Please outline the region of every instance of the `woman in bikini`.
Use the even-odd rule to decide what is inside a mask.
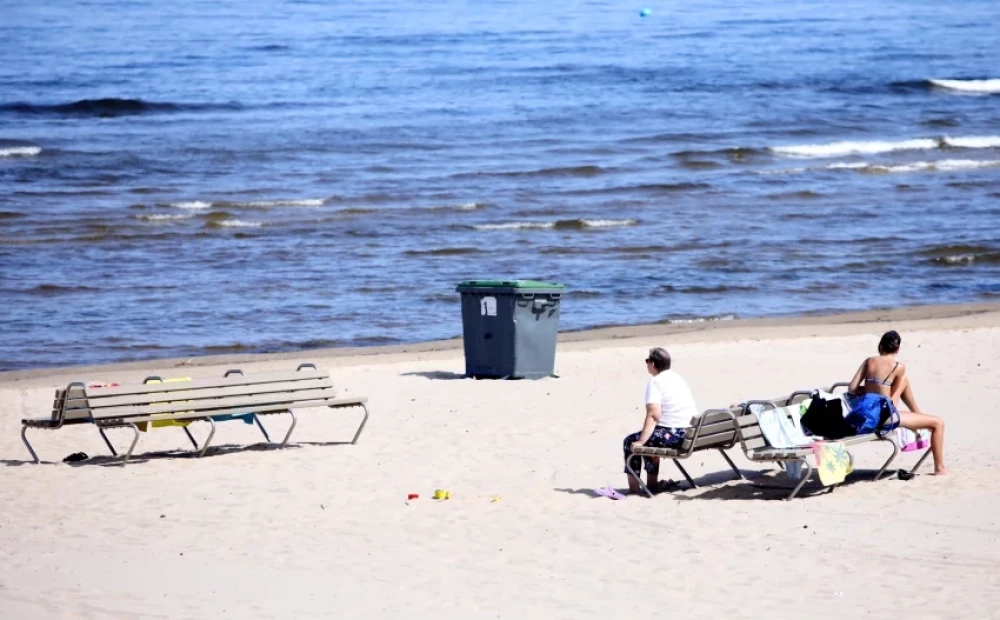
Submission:
[[[902,339],[895,330],[884,333],[878,345],[879,355],[867,358],[858,369],[850,383],[849,392],[859,396],[851,400],[852,413],[872,407],[881,407],[885,402],[892,412],[896,413],[896,403],[902,400],[911,410],[898,412],[901,426],[914,431],[925,429],[931,431],[931,448],[936,475],[945,475],[951,473],[946,467],[943,460],[944,422],[940,418],[921,412],[914,399],[904,365],[896,360]]]

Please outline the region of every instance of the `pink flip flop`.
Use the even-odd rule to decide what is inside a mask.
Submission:
[[[601,487],[603,488],[596,489],[595,492],[602,497],[606,497],[613,500],[620,500],[625,499],[626,496],[614,489],[610,487]]]

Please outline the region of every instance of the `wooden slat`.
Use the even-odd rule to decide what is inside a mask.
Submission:
[[[770,459],[793,458],[808,456],[812,454],[812,449],[807,447],[805,448],[794,448],[780,449],[768,447],[754,449],[750,458],[761,459]]]
[[[330,407],[344,407],[359,406],[367,401],[366,396],[357,398],[323,399],[297,402],[291,407],[280,403],[260,405],[249,407],[235,407],[223,409],[203,411],[188,411],[171,414],[160,414],[96,418],[95,423],[99,426],[111,426],[130,423],[171,420],[197,420],[213,416],[254,414],[263,415],[282,413],[291,408]]]
[[[243,376],[239,375],[232,375],[225,377],[196,379],[183,382],[184,389],[200,389],[264,383],[272,382],[299,381],[314,379],[318,377],[328,378],[328,374],[310,370],[288,372],[270,373]],[[138,384],[99,388],[87,388],[87,397],[108,397],[135,394],[145,394],[164,390],[163,386],[178,385],[175,383],[153,383],[149,384]]]
[[[694,445],[694,449],[701,449],[714,446],[727,445],[735,439],[735,432],[731,426],[728,432],[716,434],[709,436],[700,436]],[[687,449],[687,445],[690,445],[690,442],[686,442],[685,449]]]
[[[335,399],[331,389],[325,390],[309,390],[250,396],[238,396],[226,398],[204,399],[192,399],[159,405],[143,405],[115,407],[92,409],[93,418],[98,418],[146,415],[152,415],[182,411],[205,411],[235,407],[251,407],[269,404],[284,404],[289,407],[298,406],[294,403],[305,401]]]
[[[730,431],[734,429],[733,424],[731,419],[727,419],[727,420],[710,424],[703,425],[701,429],[701,436],[709,435],[721,432]],[[687,436],[689,437],[693,436],[695,429],[690,427],[687,431]]]
[[[690,427],[696,427],[701,419],[705,418],[705,425],[725,421],[731,422],[732,418],[728,413],[719,412],[717,413],[706,413],[691,419]]]
[[[90,397],[87,401],[91,409],[97,411],[106,407],[113,407],[143,405],[159,402],[181,401],[255,395],[318,389],[333,390],[333,384],[328,378],[315,377],[307,381],[285,382],[272,382],[260,384],[237,385],[218,388],[188,389],[189,382],[179,382],[168,384],[155,384],[163,389],[159,391],[142,394],[133,394],[103,398]]]
[[[747,449],[751,450],[768,446],[767,445],[766,440],[761,436],[754,437],[748,438],[744,436],[744,443]]]

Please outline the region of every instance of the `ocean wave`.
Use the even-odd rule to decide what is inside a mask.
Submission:
[[[883,164],[873,164],[862,162],[841,162],[830,164],[825,168],[833,170],[841,169],[852,170],[863,173],[878,174],[904,173],[924,171],[954,171],[996,167],[1000,166],[1000,160],[941,160],[939,161],[921,161],[902,164],[887,165]]]
[[[766,153],[766,149],[762,149],[753,147],[726,147],[726,148],[707,150],[688,150],[671,153],[671,156],[683,160],[694,157],[715,156],[722,156],[733,162],[742,162]]]
[[[711,184],[702,182],[682,181],[673,183],[658,183],[631,185],[619,185],[594,189],[584,189],[561,192],[561,196],[596,196],[615,195],[632,192],[655,193],[670,193],[709,189],[713,188]]]
[[[212,203],[205,201],[182,201],[184,202],[169,203],[169,206],[176,208],[191,210],[202,210],[212,208]]]
[[[737,317],[733,314],[726,314],[724,315],[720,315],[703,317],[679,318],[669,318],[658,321],[659,324],[694,324],[718,321],[728,321],[735,320]]]
[[[50,296],[69,293],[90,292],[96,291],[100,289],[92,287],[80,285],[62,285],[46,283],[35,286],[26,293],[44,296]]]
[[[995,264],[1000,263],[1000,251],[996,248],[982,245],[966,244],[945,244],[947,245],[933,246],[922,250],[918,253],[926,258],[931,263],[939,266],[950,267],[958,267],[971,265],[976,263]]]
[[[12,147],[0,147],[0,158],[11,157],[26,157],[37,156],[42,152],[42,148],[37,146],[14,146]]]
[[[602,166],[593,165],[574,166],[545,168],[534,170],[518,171],[499,173],[499,176],[518,177],[590,177],[599,175],[606,171]]]
[[[990,252],[980,252],[939,256],[931,258],[931,262],[937,265],[949,267],[955,267],[972,265],[976,263],[983,264],[1000,264],[1000,251],[992,251]]]
[[[287,200],[255,201],[226,203],[228,202],[218,203],[223,206],[229,206],[253,208],[290,207],[315,207],[324,205],[324,199],[289,199]]]
[[[945,137],[942,139],[946,147],[975,149],[986,148],[1000,148],[1000,136],[976,136],[961,138]]]
[[[212,201],[211,207],[228,208],[238,208],[265,209],[277,207],[316,207],[321,206],[326,202],[322,199],[278,199],[274,200],[250,201]]]
[[[709,170],[719,168],[720,164],[716,162],[700,160],[683,160],[678,163],[680,167],[691,170]]]
[[[1000,79],[973,79],[969,80],[947,79],[931,79],[927,81],[933,86],[944,89],[972,93],[990,94],[991,93],[1000,93]]]
[[[426,250],[408,250],[404,252],[405,256],[413,257],[426,256],[446,256],[467,255],[478,254],[482,252],[481,249],[468,247],[456,247],[452,248],[438,248]]]
[[[278,207],[316,207],[325,205],[325,199],[279,199],[266,201],[204,201],[198,200],[167,203],[171,207],[189,210],[203,210],[213,208],[234,208],[263,209]]]
[[[451,204],[422,207],[421,210],[432,211],[474,211],[482,209],[487,205],[485,203],[472,201],[458,204]]]
[[[472,228],[480,231],[501,230],[542,229],[571,230],[579,230],[595,228],[605,228],[637,225],[638,220],[633,219],[615,220],[599,219],[595,220],[585,219],[565,219],[556,221],[540,222],[514,222],[491,224],[472,225]]]
[[[522,178],[553,177],[593,177],[604,173],[609,170],[596,165],[582,165],[561,167],[543,168],[531,170],[520,170],[491,172],[481,171],[455,174],[450,177],[456,179],[483,177]]]
[[[336,210],[335,214],[343,216],[350,216],[367,215],[377,213],[379,209],[360,207],[350,207]]]
[[[262,222],[256,221],[247,221],[235,219],[226,219],[224,220],[215,220],[207,222],[205,226],[224,228],[257,228],[263,226]]]
[[[157,213],[155,214],[140,214],[132,217],[135,219],[144,221],[157,222],[180,221],[189,219],[193,216],[190,214],[171,214]]]
[[[770,147],[774,153],[801,158],[821,158],[854,155],[873,155],[901,151],[947,149],[979,149],[1000,148],[1000,136],[977,136],[957,137],[944,136],[936,138],[919,138],[897,141],[841,141],[829,143]]]
[[[753,292],[758,289],[753,286],[727,285],[705,286],[685,286],[664,285],[660,287],[661,292],[688,294],[715,294],[739,292]]]
[[[456,301],[456,296],[452,294],[437,293],[423,297],[422,301],[429,303],[445,303],[454,304]]]
[[[242,110],[242,105],[234,103],[220,104],[189,104],[166,102],[152,102],[141,99],[119,98],[102,98],[100,99],[86,99],[60,104],[38,104],[23,102],[0,104],[0,112],[28,115],[95,117],[103,118],[154,113],[164,113],[184,111]]]
[[[796,157],[831,157],[858,154],[876,154],[906,150],[926,150],[940,147],[942,143],[941,139],[920,138],[893,142],[887,141],[843,141],[821,144],[769,147],[774,153]]]

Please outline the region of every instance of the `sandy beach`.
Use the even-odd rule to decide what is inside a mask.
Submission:
[[[997,483],[1000,375],[1000,304],[895,309],[827,316],[612,328],[560,335],[555,378],[532,381],[466,380],[460,340],[387,348],[312,351],[296,354],[178,360],[0,373],[0,618],[422,618],[815,617],[1000,618],[1000,487]],[[646,351],[653,346],[666,346],[702,409],[846,381],[888,328],[901,332],[903,359],[922,408],[947,420],[946,456],[955,477],[935,478],[929,461],[914,480],[869,481],[885,455],[885,445],[853,447],[858,472],[832,494],[813,485],[793,502],[779,501],[788,493],[759,486],[789,485],[774,469],[748,462],[737,446],[729,453],[750,481],[735,481],[718,453],[701,452],[686,463],[701,488],[614,501],[594,495],[598,486],[622,487],[620,440],[641,425]],[[346,445],[360,418],[359,410],[303,411],[290,448],[266,449],[254,427],[220,423],[213,451],[201,459],[182,453],[188,443],[179,428],[145,433],[129,466],[114,465],[93,426],[31,434],[43,465],[33,465],[19,437],[21,417],[48,414],[55,389],[75,380],[133,382],[148,375],[214,377],[235,366],[249,373],[293,369],[302,361],[330,370],[343,395],[369,396],[372,415],[358,445]],[[77,450],[97,458],[71,466],[60,461]],[[450,490],[451,500],[431,500],[435,488]],[[113,430],[111,439],[124,446],[130,433]],[[664,475],[681,479],[672,464],[664,463]],[[917,457],[909,452],[897,464],[911,467]],[[283,430],[285,421],[272,416],[268,426]],[[208,428],[195,424],[193,434],[203,438]]]

